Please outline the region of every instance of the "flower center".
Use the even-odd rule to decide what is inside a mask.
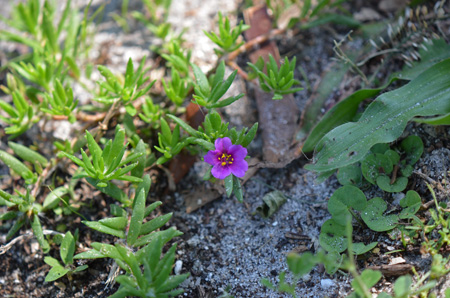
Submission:
[[[220,162],[222,166],[226,166],[227,164],[231,165],[234,161],[234,159],[231,155],[223,153],[222,154],[221,156],[218,156],[218,161]]]

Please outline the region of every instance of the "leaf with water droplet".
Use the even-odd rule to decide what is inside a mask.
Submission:
[[[408,122],[415,116],[427,116],[442,115],[450,113],[450,82],[448,74],[450,67],[450,59],[447,59],[430,67],[405,86],[378,96],[376,100],[371,103],[357,122],[347,123],[337,127],[326,134],[316,146],[316,155],[313,163],[304,167],[308,169],[319,172],[324,172],[337,169],[356,162],[363,159],[372,146],[378,143],[389,143],[400,137]]]
[[[387,203],[381,198],[377,197],[372,199],[367,202],[367,206],[361,213],[361,217],[366,224],[371,230],[379,232],[383,231],[387,231],[393,229],[397,224],[398,220],[398,216],[393,214],[389,215],[383,215],[383,214],[387,208]]]
[[[345,226],[341,225],[333,220],[334,219],[329,219],[322,225],[321,230],[319,237],[320,245],[326,250],[332,252],[337,252],[339,253],[344,251],[347,249],[348,243],[347,239],[345,236]]]

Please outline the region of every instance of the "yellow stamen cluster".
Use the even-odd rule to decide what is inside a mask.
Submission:
[[[231,155],[223,153],[222,154],[221,156],[218,156],[218,161],[222,164],[220,165],[224,166],[228,164],[230,165],[234,162],[234,158]]]

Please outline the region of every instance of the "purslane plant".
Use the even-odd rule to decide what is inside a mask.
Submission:
[[[248,25],[244,25],[242,19],[237,27],[231,28],[230,21],[228,17],[223,17],[221,12],[219,11],[218,15],[219,15],[218,25],[219,29],[219,33],[218,35],[214,32],[207,33],[209,32],[204,31],[204,34],[212,41],[219,46],[221,50],[215,49],[216,54],[222,55],[226,52],[228,53],[232,52],[237,49],[245,43],[242,41],[239,42],[238,39],[244,31],[248,30],[251,27]]]
[[[103,188],[108,186],[108,181],[115,179],[129,181],[137,184],[143,180],[141,178],[129,175],[125,175],[139,165],[136,160],[145,153],[132,153],[123,159],[128,144],[124,145],[125,139],[125,131],[118,126],[116,128],[114,141],[110,140],[106,143],[105,148],[102,150],[93,137],[87,130],[86,132],[86,136],[88,147],[92,160],[82,148],[81,150],[82,160],[75,156],[62,151],[59,154],[68,158],[76,164],[84,169],[85,173],[81,173],[80,177],[88,177],[92,178],[91,183],[98,187]]]
[[[128,61],[125,74],[123,81],[113,74],[107,67],[100,65],[98,67],[99,72],[106,80],[97,82],[101,88],[99,96],[95,97],[94,100],[108,104],[112,104],[119,99],[125,106],[128,113],[133,116],[136,114],[136,110],[132,104],[133,101],[148,93],[148,92],[155,82],[148,83],[150,77],[144,77],[144,76],[148,69],[144,69],[146,58],[144,57],[141,61],[137,70],[134,70],[134,65],[131,58]]]
[[[217,68],[215,73],[209,80],[199,67],[194,64],[192,66],[196,80],[194,85],[194,89],[193,102],[208,109],[219,108],[227,106],[244,96],[244,94],[240,94],[236,96],[231,96],[223,100],[219,101],[230,87],[237,74],[236,69],[224,82],[225,67],[225,63],[222,61]]]
[[[82,221],[88,226],[100,232],[109,234],[121,238],[114,245],[94,242],[90,245],[94,248],[73,257],[77,259],[84,259],[111,258],[127,273],[119,276],[115,280],[122,285],[117,292],[110,297],[118,297],[135,296],[142,297],[169,297],[182,293],[182,290],[176,290],[180,283],[187,278],[189,274],[170,275],[174,261],[176,245],[172,246],[166,254],[161,258],[163,245],[173,238],[182,234],[174,228],[158,231],[171,219],[172,213],[157,217],[145,222],[146,217],[162,203],[158,201],[146,207],[146,200],[150,187],[151,181],[149,175],[146,175],[136,189],[136,196],[129,211],[117,205],[110,205],[111,213],[114,217],[102,219],[98,221]],[[141,265],[145,271],[142,272]]]
[[[294,79],[294,72],[296,64],[296,57],[294,57],[292,61],[289,61],[287,57],[285,57],[284,62],[279,68],[273,56],[269,54],[269,61],[265,65],[261,57],[256,64],[248,63],[248,64],[256,73],[258,77],[261,89],[266,92],[273,92],[274,95],[272,99],[277,100],[283,99],[283,95],[298,92],[304,89],[300,87],[294,88],[291,86],[299,84],[301,83],[298,80]],[[265,67],[267,71],[267,74],[263,71]]]

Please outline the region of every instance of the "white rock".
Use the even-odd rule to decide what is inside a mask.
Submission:
[[[320,282],[321,286],[323,289],[327,289],[331,287],[335,284],[333,280],[329,279],[322,279]]]
[[[181,271],[183,262],[181,260],[177,260],[175,263],[174,271],[175,275],[179,275]]]

